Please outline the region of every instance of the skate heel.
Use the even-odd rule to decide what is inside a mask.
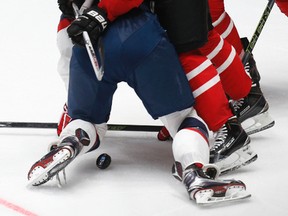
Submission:
[[[228,172],[236,170],[253,162],[257,160],[258,156],[251,148],[250,144],[246,144],[241,148],[234,152],[229,156],[223,160],[220,161],[215,163],[219,168],[220,166],[220,171],[221,175],[228,173]]]
[[[268,111],[266,111],[262,113],[250,118],[245,120],[242,124],[243,127],[247,134],[249,135],[265,130],[274,126],[275,122],[271,116],[270,115]]]
[[[201,205],[208,204],[211,198],[212,196],[213,198],[214,193],[212,189],[208,189],[206,190],[200,190],[195,193],[194,198],[196,201],[196,203]]]
[[[248,135],[256,133],[267,129],[272,127],[275,123],[271,116],[268,114],[269,106],[263,94],[259,85],[260,84],[253,84],[249,94],[244,98],[241,99],[237,101],[232,101],[232,104],[234,111],[242,125],[243,129],[245,130]]]

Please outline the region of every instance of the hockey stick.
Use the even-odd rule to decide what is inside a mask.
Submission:
[[[253,50],[258,39],[268,18],[275,2],[275,0],[269,0],[267,6],[266,6],[264,11],[262,15],[254,33],[251,40],[250,41],[245,51],[245,53],[242,59],[243,66],[244,65],[246,65],[252,53],[252,49]]]
[[[82,33],[85,44],[85,46],[93,68],[95,73],[98,80],[101,81],[104,74],[103,67],[100,68],[99,65],[95,51],[92,44],[89,36],[87,32],[86,31],[82,31],[84,32]],[[86,0],[83,4],[80,10],[74,2],[72,2],[72,4],[76,18],[86,9],[90,7],[93,1],[94,0]]]
[[[91,7],[91,6],[94,1],[95,0],[85,0],[80,9],[78,10],[78,8],[76,4],[75,3],[72,4],[75,4],[74,6],[72,5],[73,9],[75,10],[75,9],[77,10],[79,15],[83,13],[84,11],[85,10]],[[76,5],[76,8],[74,8],[75,6]],[[73,0],[71,1],[73,2]],[[74,12],[75,14],[75,11]]]
[[[39,122],[0,122],[0,128],[24,128],[53,129],[57,128],[57,123]],[[139,131],[148,132],[157,132],[164,126],[154,125],[134,125],[114,124],[108,124],[108,130],[115,131]]]

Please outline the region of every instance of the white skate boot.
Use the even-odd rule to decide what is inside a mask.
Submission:
[[[28,186],[38,186],[47,182],[50,180],[67,166],[77,155],[81,151],[82,145],[75,136],[71,136],[66,138],[56,147],[52,148],[52,150],[44,156],[31,167],[28,173],[28,178],[29,182]]]
[[[206,174],[203,170],[203,165],[201,168],[201,164],[194,164],[185,169],[183,176],[183,182],[188,192],[190,199],[195,200],[197,204],[202,205],[214,204],[219,203],[231,201],[241,200],[247,198],[251,196],[246,190],[246,186],[242,181],[238,180],[231,179],[227,180],[217,180],[212,178]]]

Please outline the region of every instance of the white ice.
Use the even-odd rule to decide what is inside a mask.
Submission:
[[[270,105],[270,113],[277,123],[273,128],[252,136],[252,146],[259,156],[257,162],[230,174],[226,177],[244,180],[252,197],[245,201],[207,208],[199,207],[189,200],[185,188],[171,176],[171,166],[173,161],[170,142],[158,142],[155,133],[117,132],[109,132],[106,139],[98,150],[74,161],[66,170],[68,181],[67,185],[60,189],[56,185],[55,180],[40,187],[30,189],[26,187],[28,170],[33,163],[46,153],[48,144],[56,138],[55,130],[47,129],[14,129],[0,128],[0,215],[28,215],[55,216],[59,215],[72,216],[87,215],[148,216],[217,215],[221,216],[268,215],[288,216],[287,193],[288,195],[287,164],[288,143],[286,134],[288,130],[288,20],[275,5],[253,52],[262,78],[262,89]],[[22,121],[57,122],[66,98],[64,86],[56,71],[57,60],[59,56],[56,46],[56,31],[59,15],[56,1],[40,0],[31,0],[27,1],[1,1],[0,43],[1,70],[0,81],[0,121]],[[123,83],[115,96],[113,110],[110,123],[141,124],[160,124],[148,116],[133,92]],[[226,7],[238,27],[241,36],[251,37],[268,1],[262,0],[245,0],[239,1],[231,0],[226,2]],[[107,170],[99,170],[95,165],[96,156],[104,152],[110,153],[113,162]]]

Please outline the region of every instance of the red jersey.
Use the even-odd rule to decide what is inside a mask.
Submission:
[[[143,1],[144,0],[101,0],[98,5],[99,8],[103,9],[107,12],[107,16],[109,20],[109,21],[113,21],[115,19],[119,16],[126,13],[132,9],[140,6]]]
[[[288,15],[288,0],[276,0],[276,3],[280,9],[282,13],[284,13],[287,17]]]

